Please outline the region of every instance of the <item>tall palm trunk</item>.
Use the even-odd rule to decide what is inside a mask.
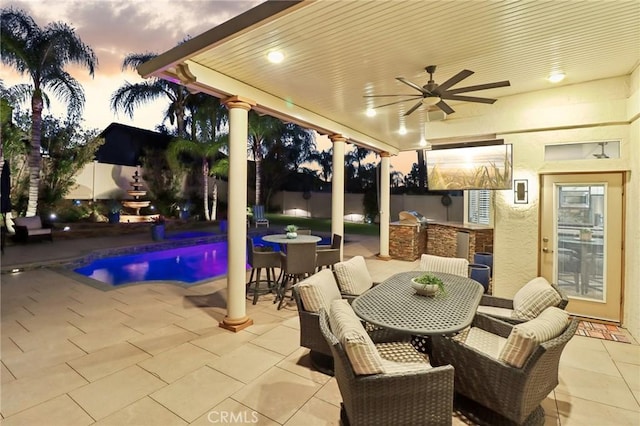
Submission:
[[[255,192],[256,190],[255,197],[255,204],[260,206],[261,194],[261,180],[262,159],[260,154],[256,153],[254,160],[255,160],[256,177]]]
[[[208,183],[209,167],[207,159],[203,158],[202,160],[203,186],[204,213],[206,221],[210,221],[211,219],[209,208],[208,195]]]
[[[211,211],[211,220],[216,220],[217,218],[217,204],[218,192],[217,179],[215,175],[213,177],[212,204]]]
[[[38,88],[36,89],[32,98],[32,116],[31,139],[31,150],[28,161],[29,167],[29,181],[28,202],[26,216],[33,216],[37,215],[38,198],[41,166],[41,152],[40,154],[41,144],[42,112],[43,106],[42,96]]]

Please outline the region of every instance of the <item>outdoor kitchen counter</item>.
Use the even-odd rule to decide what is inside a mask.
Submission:
[[[459,222],[435,221],[429,221],[427,228],[427,246],[426,253],[439,256],[452,257],[464,257],[468,259],[470,263],[473,263],[474,253],[479,252],[493,252],[493,229],[491,226],[471,224],[466,224]]]

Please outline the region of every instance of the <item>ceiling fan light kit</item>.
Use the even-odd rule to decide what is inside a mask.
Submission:
[[[452,88],[456,84],[472,75],[474,72],[466,69],[461,71],[441,84],[437,84],[432,77],[436,69],[436,65],[429,65],[425,69],[429,76],[429,81],[423,87],[402,77],[396,77],[397,80],[418,91],[420,93],[412,94],[365,95],[365,97],[373,98],[380,97],[404,97],[404,99],[376,106],[375,108],[379,108],[412,101],[418,102],[403,114],[407,116],[425,104],[428,108],[436,107],[446,114],[451,114],[455,112],[444,100],[448,100],[493,104],[497,99],[460,95],[464,93],[510,86],[510,82],[505,80],[497,82],[457,88]]]

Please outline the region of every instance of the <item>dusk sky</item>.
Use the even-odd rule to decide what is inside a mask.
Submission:
[[[109,101],[112,93],[126,82],[134,83],[143,80],[135,71],[121,71],[122,61],[129,53],[162,53],[171,48],[187,37],[193,37],[259,4],[260,0],[249,1],[239,0],[156,0],[152,1],[132,0],[97,0],[89,1],[67,0],[11,0],[2,2],[2,8],[15,7],[27,12],[41,28],[52,22],[61,21],[71,25],[82,40],[92,48],[98,57],[98,65],[93,79],[84,69],[67,69],[82,85],[85,92],[84,127],[102,129],[115,122],[152,130],[161,123],[167,104],[159,102],[136,110],[132,119],[124,113],[116,114],[111,111]],[[6,87],[29,81],[0,63],[0,75]],[[400,172],[407,173],[415,159],[415,153],[405,153],[399,157],[392,157],[392,163]],[[64,117],[65,108],[52,99],[51,109],[44,113]],[[318,138],[318,150],[327,149],[331,144],[325,139]]]

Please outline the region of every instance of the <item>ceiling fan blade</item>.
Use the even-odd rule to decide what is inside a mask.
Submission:
[[[441,110],[447,114],[451,114],[455,112],[451,107],[442,100],[436,104],[434,105],[437,107]]]
[[[402,115],[407,116],[409,115],[416,110],[422,105],[422,101],[420,101],[416,104],[404,114]]]
[[[397,80],[405,84],[406,84],[415,89],[426,95],[428,95],[431,93],[427,91],[420,86],[414,83],[409,81],[402,77],[396,77],[396,81]]]
[[[457,74],[438,86],[438,90],[440,93],[444,91],[466,78],[474,74],[474,72],[466,69],[461,71]]]
[[[510,86],[510,81],[501,81],[497,82],[466,87],[453,89],[446,91],[450,94],[454,94],[489,89],[501,87],[506,87]]]
[[[496,102],[496,99],[484,98],[470,96],[458,95],[451,95],[448,93],[442,97],[446,98],[445,99],[458,101],[471,102],[476,102],[481,103],[492,104]]]
[[[397,101],[390,103],[385,104],[372,107],[375,109],[383,107],[397,104],[410,101],[414,101],[415,99],[416,98],[412,98],[408,99],[405,99]]]
[[[363,97],[367,98],[386,97],[396,97],[400,96],[413,97],[421,97],[424,95],[418,94],[388,94],[386,95],[363,95]]]

